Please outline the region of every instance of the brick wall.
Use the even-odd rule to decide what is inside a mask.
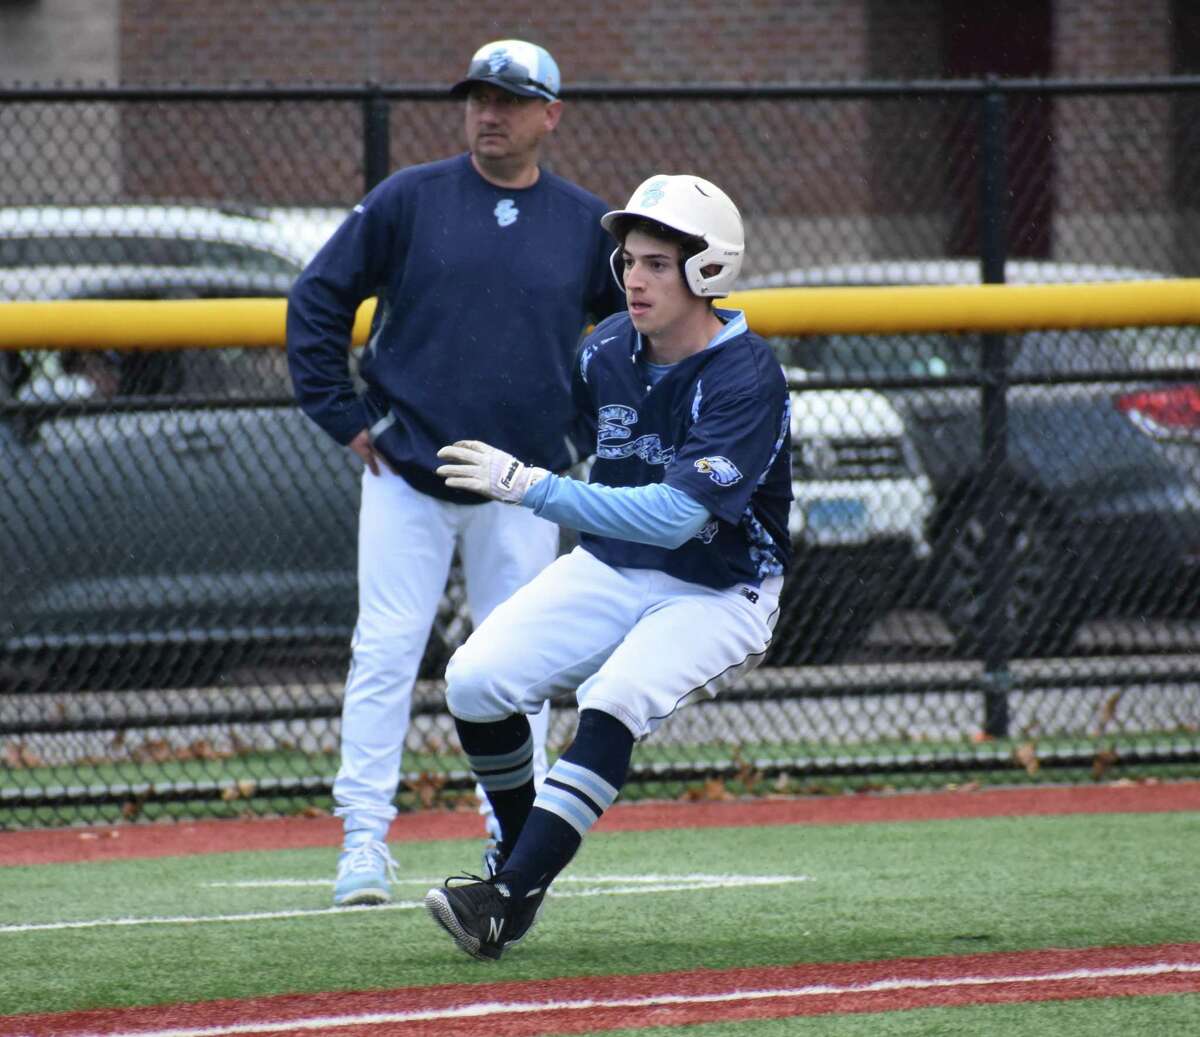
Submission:
[[[1146,102],[1137,121],[1118,122],[1112,114],[1121,101],[1115,98],[1076,98],[1058,104],[1055,174],[1059,194],[1055,233],[1058,252],[1068,258],[1088,258],[1101,247],[1118,261],[1137,255],[1140,265],[1170,269],[1175,220],[1171,207],[1172,151],[1163,143],[1169,140],[1173,101],[1165,97]],[[1064,78],[1102,79],[1169,75],[1172,71],[1172,33],[1171,0],[1142,0],[1134,5],[1119,0],[1058,0],[1055,8],[1054,39],[1055,74]],[[1096,176],[1097,167],[1104,168],[1104,176]]]
[[[127,82],[181,81],[215,83],[246,81],[359,83],[364,80],[415,83],[444,83],[457,76],[470,53],[483,41],[504,36],[528,37],[545,45],[558,57],[567,83],[732,81],[757,82],[839,79],[933,77],[941,74],[938,0],[749,0],[737,6],[725,0],[694,0],[684,6],[671,0],[612,0],[604,4],[547,5],[544,0],[508,0],[498,18],[494,8],[465,3],[421,4],[398,0],[119,0],[120,75]],[[1065,78],[1168,74],[1172,61],[1172,8],[1183,0],[1053,0],[1054,74]]]
[[[607,4],[546,5],[545,0],[509,0],[500,18],[480,5],[383,0],[99,0],[110,13],[118,78],[125,83],[452,83],[481,41],[514,35],[543,42],[559,59],[567,84],[716,82],[743,83],[937,79],[947,65],[943,0],[701,0],[612,0]],[[729,188],[771,248],[770,265],[870,256],[939,255],[953,236],[956,200],[976,198],[977,142],[969,100],[879,100],[847,102],[573,103],[547,150],[549,166],[617,202],[649,171],[691,169]],[[67,118],[60,112],[12,112],[0,151],[10,200],[99,196],[290,204],[348,204],[362,188],[361,112],[354,104],[122,106],[118,130],[86,142],[83,130],[48,135],[38,121]],[[1083,98],[1055,101],[1052,135],[1054,197],[1052,256],[1160,263],[1180,239],[1179,199],[1196,196],[1192,120],[1183,118],[1179,101]],[[1189,0],[1053,0],[1051,74],[1094,78],[1166,74],[1179,62],[1178,15]],[[462,148],[461,110],[451,101],[393,106],[391,165],[397,167],[438,157]],[[40,0],[17,7],[32,25],[84,0]],[[85,164],[53,150],[57,139],[90,156]],[[112,171],[102,187],[94,173]]]
[[[1124,0],[1057,0],[1054,9],[1054,74],[1061,77],[1093,79],[1123,77],[1169,75],[1172,70],[1171,0],[1139,0],[1135,4]]]
[[[607,3],[548,5],[542,0],[508,0],[498,18],[495,7],[463,3],[424,4],[353,0],[207,0],[122,0],[120,22],[122,77],[128,82],[181,81],[215,83],[243,81],[357,83],[367,80],[409,83],[446,83],[461,74],[471,53],[484,41],[505,37],[529,38],[549,48],[559,62],[566,83],[689,82],[712,81],[757,82],[865,78],[868,74],[866,0],[748,0],[736,6],[725,0],[693,0],[686,5],[669,0],[611,0]]]

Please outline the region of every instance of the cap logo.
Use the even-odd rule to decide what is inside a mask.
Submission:
[[[649,208],[658,204],[665,197],[666,182],[662,180],[654,181],[645,187],[639,203],[640,207],[645,208]]]
[[[490,54],[487,59],[490,72],[494,75],[498,75],[506,69],[512,64],[512,58],[505,49],[500,49]]]

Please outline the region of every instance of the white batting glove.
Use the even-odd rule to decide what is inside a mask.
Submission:
[[[436,474],[443,478],[448,487],[470,491],[495,500],[511,503],[520,503],[530,488],[549,474],[545,469],[525,465],[506,452],[479,441],[462,440],[438,450],[438,457],[454,463],[437,467]]]

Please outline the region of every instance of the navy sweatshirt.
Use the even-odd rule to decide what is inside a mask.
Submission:
[[[607,207],[595,196],[544,169],[533,187],[515,190],[497,187],[478,175],[467,154],[404,169],[384,180],[352,212],[298,278],[288,299],[287,353],[295,394],[304,412],[343,445],[367,428],[377,449],[415,487],[440,499],[481,504],[479,496],[446,488],[434,473],[437,448],[460,439],[482,439],[540,467],[561,472],[588,450],[587,431],[575,418],[570,392],[573,361],[585,326],[625,306],[608,266],[615,243],[598,224]],[[358,306],[372,295],[379,300],[359,370],[365,389],[357,392],[349,370],[349,335]]]

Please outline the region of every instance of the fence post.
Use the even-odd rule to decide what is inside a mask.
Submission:
[[[363,100],[364,194],[368,192],[384,179],[390,171],[390,137],[389,106],[377,83],[368,83],[368,91]]]
[[[981,570],[983,599],[978,630],[983,658],[984,732],[991,737],[1006,737],[1009,726],[1009,692],[1013,683],[1009,666],[1012,648],[1012,631],[1008,614],[1011,580],[1004,509],[1012,505],[1007,492],[1007,407],[1008,375],[1004,333],[989,333],[982,336],[981,435],[982,457],[978,516],[983,528]],[[1004,283],[1007,252],[1006,99],[993,80],[982,100],[981,139],[982,168],[981,227],[981,272],[984,283]]]

